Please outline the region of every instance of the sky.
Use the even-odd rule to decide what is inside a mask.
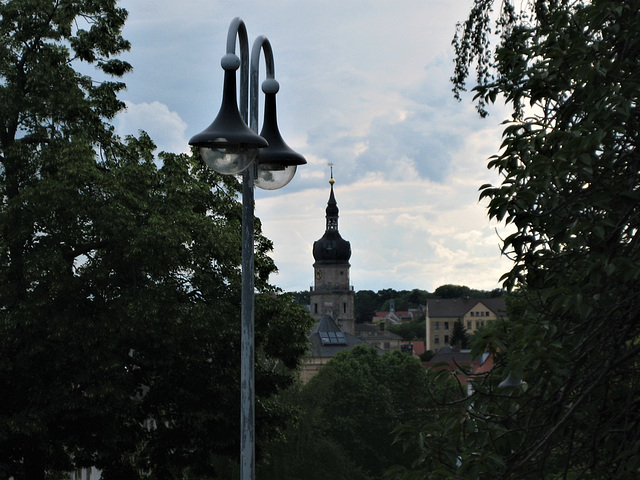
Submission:
[[[187,152],[189,138],[208,127],[220,108],[223,73],[219,60],[225,53],[228,26],[234,17],[241,17],[247,26],[250,46],[258,35],[265,35],[271,43],[280,90],[277,96],[278,124],[286,143],[308,160],[289,184],[275,192],[256,189],[256,214],[262,221],[264,234],[274,242],[273,256],[279,271],[270,281],[285,291],[303,291],[313,285],[313,243],[324,235],[330,173],[329,163],[333,163],[334,189],[340,211],[339,232],[351,245],[351,282],[355,290],[433,290],[446,283],[481,289],[499,288],[499,277],[510,269],[510,261],[499,253],[503,227],[488,218],[485,201],[478,201],[480,185],[500,182],[497,173],[486,168],[489,157],[497,153],[501,142],[501,122],[508,116],[504,107],[496,106],[485,120],[478,116],[470,94],[459,103],[452,95],[453,51],[451,45],[456,23],[465,19],[472,2],[467,0],[121,0],[119,4],[130,12],[123,34],[132,44],[131,51],[121,57],[135,67],[124,79],[128,89],[121,95],[128,109],[115,120],[117,131],[123,135],[146,131],[161,151]],[[260,81],[264,80],[264,57],[261,61]]]

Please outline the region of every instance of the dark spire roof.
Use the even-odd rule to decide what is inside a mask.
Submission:
[[[321,239],[315,242],[313,248],[313,254],[316,264],[337,264],[348,263],[351,255],[350,243],[342,238],[338,230],[338,223],[339,211],[335,197],[333,186],[335,182],[332,174],[329,182],[331,186],[329,199],[327,204],[326,213],[326,228],[325,233]]]
[[[330,180],[330,195],[327,206],[326,211],[327,225],[327,229],[329,229],[329,218],[335,218],[335,224],[337,230],[337,222],[339,214],[339,210],[337,206],[337,202],[335,198],[333,186],[335,182],[332,177]]]

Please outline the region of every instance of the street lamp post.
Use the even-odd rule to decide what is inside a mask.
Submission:
[[[240,466],[241,480],[255,480],[255,430],[254,307],[254,185],[269,190],[280,188],[292,180],[298,165],[306,164],[304,157],[290,149],[281,137],[277,124],[275,96],[280,86],[276,80],[272,49],[268,39],[263,36],[256,38],[252,48],[250,65],[246,26],[240,18],[235,18],[230,24],[227,37],[226,54],[222,57],[221,65],[224,70],[224,81],[222,103],[219,113],[210,126],[190,139],[189,144],[198,148],[205,163],[214,170],[223,174],[242,174],[243,181],[242,206],[242,242],[241,351],[241,459]],[[264,52],[267,79],[262,83],[262,89],[265,94],[263,129],[258,136],[258,85],[260,51]],[[235,70],[241,68],[240,89],[240,109],[238,109]],[[240,57],[235,55],[236,41],[240,44]],[[248,110],[250,114],[250,127],[246,126]]]

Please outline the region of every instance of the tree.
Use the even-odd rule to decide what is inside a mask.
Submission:
[[[106,479],[180,478],[187,467],[216,476],[209,466],[211,455],[237,455],[238,447],[239,350],[240,222],[239,185],[235,179],[215,175],[193,156],[164,154],[155,160],[153,142],[144,134],[123,140],[116,137],[109,121],[124,105],[116,97],[125,84],[110,80],[127,72],[131,66],[114,57],[130,47],[120,34],[127,14],[112,0],[13,0],[0,3],[0,192],[0,477],[21,480],[41,480],[78,467],[98,466]],[[266,282],[275,266],[267,254],[272,244],[260,234],[258,221],[256,241],[256,328],[258,412],[263,436],[278,428],[288,412],[268,402],[272,395],[292,382],[292,373],[305,349],[309,315]],[[72,68],[78,61],[97,66],[99,79],[81,75]]]
[[[327,478],[327,471],[336,479],[366,479],[381,478],[387,467],[403,462],[406,455],[400,444],[394,444],[393,429],[402,424],[415,424],[426,417],[435,418],[435,412],[429,410],[435,405],[434,397],[439,397],[444,393],[429,388],[428,373],[417,359],[398,351],[380,355],[373,349],[359,346],[352,350],[340,352],[296,394],[292,401],[300,410],[299,421],[288,430],[284,441],[275,442],[271,447],[270,463],[263,466],[260,477],[284,480],[298,478]],[[317,451],[340,453],[317,457]]]
[[[355,293],[354,306],[355,311],[354,314],[357,323],[363,323],[370,322],[374,316],[377,309],[380,307],[381,303],[377,294],[370,290],[360,290]]]
[[[422,305],[425,305],[429,294],[425,290],[415,289],[408,291],[404,290],[398,291],[391,289],[385,289],[375,292],[368,290],[362,290],[355,293],[355,316],[358,323],[370,322],[376,311],[389,311],[391,301],[394,301],[396,311],[404,311],[418,308]]]
[[[450,284],[445,284],[437,288],[432,295],[436,298],[495,298],[504,296],[504,291],[499,288],[489,291],[483,290],[471,289],[470,287]]]
[[[468,20],[460,26],[454,43],[457,55],[454,83],[458,95],[476,61],[478,109],[486,115],[486,107],[501,95],[514,110],[504,129],[502,149],[488,163],[503,176],[500,186],[483,185],[481,197],[489,199],[489,216],[514,226],[516,231],[504,239],[503,251],[513,259],[513,268],[503,276],[506,286],[516,294],[510,306],[508,322],[498,322],[485,330],[473,349],[477,354],[487,349],[493,352],[497,366],[491,373],[474,381],[474,394],[459,415],[430,436],[419,460],[426,478],[611,479],[636,478],[640,471],[640,414],[638,410],[640,379],[639,307],[640,253],[638,233],[640,213],[640,114],[640,1],[608,1],[536,0],[526,4],[504,0],[496,14],[497,37],[491,36],[492,0],[476,0]],[[496,384],[509,373],[526,383],[498,390]],[[488,42],[494,37],[498,43],[493,50]]]
[[[301,305],[306,307],[310,305],[310,294],[309,290],[303,290],[305,291],[290,292],[293,296],[295,301]]]
[[[448,284],[439,287],[434,291],[434,295],[438,298],[462,298],[470,296],[471,291],[470,287]]]
[[[463,349],[469,349],[470,339],[465,327],[461,321],[457,320],[454,324],[450,338],[449,344],[454,347],[458,346]]]
[[[401,336],[403,341],[425,341],[425,316],[424,314],[410,322],[397,325],[390,325],[388,328],[391,332]]]

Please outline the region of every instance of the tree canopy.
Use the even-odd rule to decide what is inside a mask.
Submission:
[[[463,349],[469,348],[470,344],[470,338],[465,326],[463,325],[462,321],[458,320],[454,323],[453,327],[449,342],[450,345],[454,347],[459,347]]]
[[[358,479],[366,480],[382,478],[387,468],[400,463],[408,466],[410,457],[400,444],[395,443],[393,430],[403,424],[416,424],[427,418],[436,419],[436,405],[456,392],[429,383],[429,374],[417,359],[399,351],[380,355],[375,349],[359,346],[351,350],[338,353],[305,385],[288,400],[300,411],[297,422],[285,431],[284,439],[276,441],[267,447],[267,460],[259,471],[261,478],[282,480],[304,478],[320,480],[329,476],[337,480]]]
[[[236,456],[239,450],[240,224],[239,184],[234,178],[213,175],[196,157],[166,153],[155,159],[153,141],[145,134],[125,139],[118,138],[109,122],[124,105],[116,96],[125,85],[117,79],[131,68],[116,56],[130,47],[120,34],[127,14],[112,0],[12,0],[0,2],[0,363],[0,477],[21,480],[40,480],[81,467],[98,466],[104,479],[181,478],[186,470],[216,478],[210,462],[212,455]],[[292,383],[292,372],[305,350],[309,316],[287,296],[280,295],[266,280],[276,267],[268,256],[272,244],[261,235],[258,221],[256,235],[256,331],[259,437],[268,436],[281,425],[288,411],[268,401],[273,394]],[[79,62],[96,67],[97,79],[76,72]]]
[[[433,429],[413,472],[421,478],[586,479],[632,479],[640,474],[639,352],[640,252],[638,237],[640,198],[640,113],[640,0],[612,1],[536,0],[524,3],[507,0],[498,4],[490,0],[475,0],[468,20],[460,25],[454,43],[457,56],[454,84],[459,95],[474,65],[477,75],[474,89],[483,115],[495,100],[504,98],[514,113],[505,123],[502,147],[488,164],[502,175],[501,185],[483,185],[481,196],[489,200],[489,216],[514,226],[514,232],[504,239],[503,251],[513,260],[512,269],[503,276],[504,284],[515,293],[506,322],[500,321],[485,329],[473,349],[477,355],[488,349],[493,355],[497,366],[487,374],[474,379],[474,393],[458,414]],[[522,382],[502,389],[496,385],[509,374]]]

